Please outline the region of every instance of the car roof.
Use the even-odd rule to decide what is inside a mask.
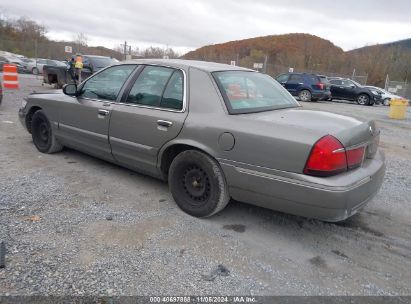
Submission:
[[[224,71],[253,71],[253,70],[231,65],[212,62],[200,61],[193,60],[173,59],[136,59],[134,60],[123,61],[117,64],[131,64],[129,63],[160,65],[184,69],[186,70],[190,68],[190,67],[209,72]]]
[[[80,55],[83,57],[99,58],[107,58],[111,59],[111,57],[107,56],[93,55],[88,55],[84,54],[86,55]]]

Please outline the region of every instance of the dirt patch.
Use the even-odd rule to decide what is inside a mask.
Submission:
[[[233,231],[241,233],[245,232],[246,228],[246,226],[241,224],[234,224],[230,225],[225,225],[224,224],[223,229],[229,230],[233,230]]]
[[[320,256],[316,256],[310,259],[309,260],[310,263],[315,266],[321,268],[327,268],[327,265],[324,259]]]

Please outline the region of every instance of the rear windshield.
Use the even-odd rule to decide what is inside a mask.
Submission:
[[[239,114],[265,111],[285,108],[298,107],[299,105],[293,97],[279,84],[274,79],[267,75],[255,72],[241,71],[224,71],[222,72],[216,72],[212,73],[221,92],[225,101],[230,114]]]
[[[321,76],[317,76],[320,78],[321,83],[328,84],[329,82],[328,78],[325,76],[319,75]]]
[[[95,67],[99,68],[103,68],[107,66],[109,66],[115,63],[116,62],[112,59],[107,57],[90,57],[90,61],[92,62]]]

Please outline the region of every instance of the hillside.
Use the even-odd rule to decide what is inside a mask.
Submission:
[[[72,54],[64,53],[64,46],[72,46],[74,53],[79,52],[86,54],[109,56],[119,59],[123,58],[122,54],[114,50],[103,47],[91,47],[87,46],[87,41],[83,34],[83,40],[66,42],[62,41],[55,41],[48,39],[46,35],[47,31],[45,26],[39,24],[27,18],[23,17],[15,20],[7,18],[0,9],[0,50],[32,57],[56,59],[64,59]]]
[[[368,84],[383,85],[387,74],[389,74],[391,79],[406,80],[411,70],[411,39],[404,40],[380,45],[370,46],[346,52],[329,41],[313,35],[296,33],[297,34],[275,35],[228,42],[219,44],[205,46],[190,52],[182,57],[189,59],[204,60],[228,63],[233,60],[238,61],[241,66],[252,68],[254,62],[264,62],[267,55],[267,73],[274,75],[287,71],[289,67],[293,67],[295,71],[323,73],[330,75],[340,75],[347,76],[352,74],[355,68],[356,74],[368,75]]]
[[[343,56],[344,52],[340,47],[335,46],[332,42],[313,35],[296,33],[297,34],[275,35],[228,42],[220,44],[205,46],[194,51],[188,53],[183,57],[187,59],[207,60],[221,62],[229,62],[238,58],[240,66],[252,67],[254,62],[264,62],[266,55],[267,57],[269,70],[267,72],[274,72],[292,67],[296,69],[313,70],[321,69],[334,70]]]

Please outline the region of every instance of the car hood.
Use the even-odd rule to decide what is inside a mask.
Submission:
[[[59,94],[63,94],[62,90],[60,89],[53,89],[55,90],[39,91],[40,92],[34,91],[29,94],[29,96],[36,95],[47,95],[51,94],[49,95]]]
[[[332,135],[338,139],[345,147],[348,147],[369,141],[373,136],[376,131],[375,123],[373,121],[363,122],[354,118],[327,112],[296,108],[292,109],[288,109],[248,114],[243,114],[249,119],[266,123],[267,127],[277,125],[287,126],[288,129],[302,133],[315,140],[317,140],[326,135]]]

